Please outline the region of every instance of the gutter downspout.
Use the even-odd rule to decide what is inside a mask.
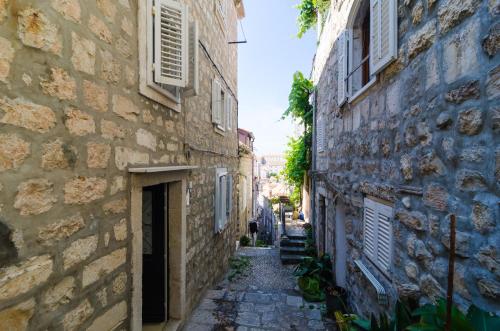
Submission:
[[[316,179],[315,175],[316,171],[317,144],[317,138],[316,140],[317,130],[317,124],[316,122],[317,118],[316,114],[317,108],[317,90],[315,86],[313,93],[313,143],[312,170],[312,174],[311,178],[312,182],[312,193],[310,198],[311,202],[312,214],[311,221],[313,233],[313,238],[316,238],[316,210],[315,206],[316,188]]]

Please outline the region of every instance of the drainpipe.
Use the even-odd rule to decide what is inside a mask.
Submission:
[[[317,146],[317,141],[316,137],[317,133],[317,124],[316,122],[317,118],[316,114],[317,110],[317,90],[315,86],[313,93],[313,137],[312,141],[313,141],[312,170],[311,175],[312,183],[312,187],[311,189],[312,193],[310,198],[312,211],[311,221],[313,233],[313,238],[316,238],[316,208],[315,204],[316,190],[316,168]]]

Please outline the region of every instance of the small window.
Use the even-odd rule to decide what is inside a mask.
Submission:
[[[227,169],[223,168],[218,168],[216,171],[216,176],[215,199],[214,203],[215,207],[215,232],[218,233],[222,231],[226,226],[231,217],[232,203],[232,196],[233,192],[232,185],[232,176],[228,174]]]
[[[364,198],[364,219],[363,234],[364,238],[363,245],[363,249],[365,256],[379,268],[383,272],[387,274],[390,270],[392,265],[393,235],[392,226],[393,208],[387,205],[370,198]]]

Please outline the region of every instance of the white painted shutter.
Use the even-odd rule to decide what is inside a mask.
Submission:
[[[212,82],[212,122],[218,124],[220,124],[221,118],[221,102],[222,104],[221,95],[221,88],[220,84],[216,78]]]
[[[392,214],[392,208],[379,203],[378,208],[378,229],[377,252],[377,263],[383,270],[388,271],[390,270],[392,258],[392,226],[391,222]]]
[[[233,100],[232,96],[227,93],[226,96],[226,103],[225,107],[226,119],[226,128],[229,130],[231,130],[232,124],[232,116]]]
[[[374,202],[372,200],[365,198],[364,201],[364,244],[363,246],[364,252],[372,261],[376,261],[376,251],[377,221],[377,209]]]
[[[373,75],[379,72],[397,57],[397,0],[370,0],[370,69],[370,73]]]
[[[338,73],[338,96],[337,101],[339,106],[343,105],[347,99],[347,92],[346,94],[347,87],[346,80],[348,69],[347,70],[348,50],[347,44],[348,40],[348,31],[344,30],[340,35],[337,42],[337,53],[338,61],[337,65]]]
[[[220,218],[220,228],[218,229],[222,230],[224,228],[227,221],[227,193],[228,195],[227,188],[227,175],[225,175],[221,177],[221,194],[220,201],[221,199]]]
[[[233,186],[232,175],[228,175],[227,178],[227,203],[226,208],[227,220],[229,221],[231,215],[232,205],[232,200]]]
[[[317,128],[317,146],[318,152],[323,152],[325,149],[325,132],[326,130],[324,121],[322,121],[318,123]]]
[[[189,96],[198,95],[199,93],[199,36],[199,31],[198,22],[196,21],[190,24],[189,33],[189,45],[188,78],[188,83],[186,87],[186,91],[185,95]]]
[[[180,87],[185,87],[187,82],[188,70],[188,39],[187,16],[187,7],[183,4],[174,0],[156,0],[155,13],[155,29],[154,37],[155,59],[154,67],[155,69],[155,82]]]
[[[215,210],[214,225],[214,229],[216,233],[219,232],[220,228],[221,218],[221,208],[220,210],[221,204],[220,205],[221,199],[221,187],[220,182],[221,178],[218,173],[216,174],[215,193],[214,206]]]

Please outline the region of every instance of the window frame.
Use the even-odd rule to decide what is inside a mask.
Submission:
[[[390,279],[393,268],[394,246],[394,231],[393,227],[394,213],[394,208],[390,203],[372,196],[368,196],[364,198],[363,211],[363,255],[383,274]],[[389,254],[389,265],[386,269],[378,260],[379,254],[379,244],[380,240],[378,230],[379,232],[379,220],[380,222],[379,214],[380,212],[388,218],[389,228],[390,226],[389,251],[386,253]],[[375,236],[373,245],[375,254],[371,255],[366,251],[367,247],[366,239],[367,241],[366,227],[367,222],[366,220],[367,208],[372,208],[374,213],[374,228]]]
[[[216,234],[224,231],[229,223],[232,213],[232,204],[233,184],[232,175],[228,172],[227,168],[216,168],[215,186],[214,207],[214,231]]]

